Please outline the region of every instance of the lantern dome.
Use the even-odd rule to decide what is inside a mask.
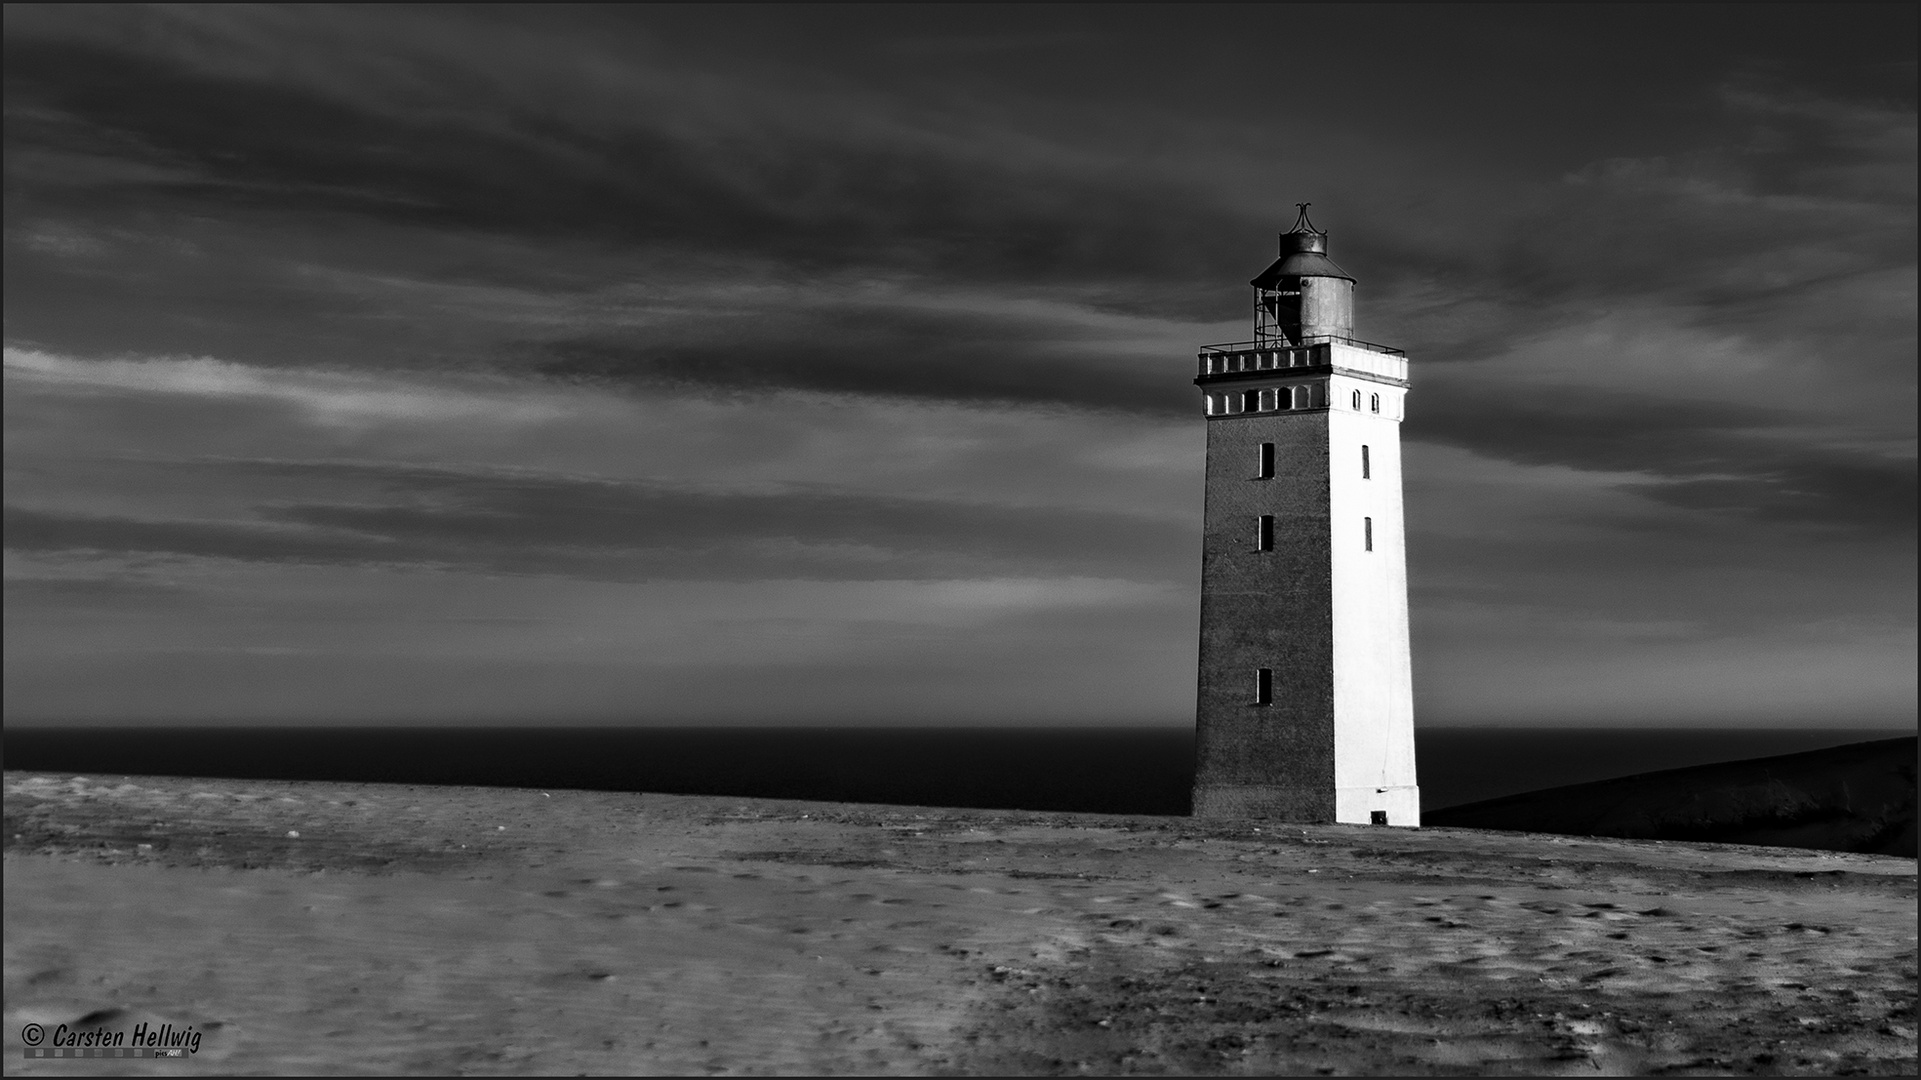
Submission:
[[[1327,256],[1327,233],[1315,228],[1308,219],[1306,204],[1302,204],[1295,228],[1279,235],[1279,258],[1250,283],[1258,289],[1269,290],[1279,287],[1283,279],[1311,277],[1338,278],[1353,282],[1354,278]]]

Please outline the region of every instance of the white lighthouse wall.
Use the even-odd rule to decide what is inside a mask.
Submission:
[[[1405,390],[1394,386],[1336,375],[1332,381],[1328,419],[1335,751],[1336,821],[1367,824],[1376,811],[1385,811],[1390,826],[1419,825],[1419,790],[1416,782],[1400,434]],[[1373,550],[1367,550],[1367,520],[1372,519]],[[1362,446],[1368,447],[1368,475],[1364,477]],[[1381,397],[1381,412],[1371,409],[1375,394]],[[1360,391],[1360,409],[1353,407],[1353,392]]]

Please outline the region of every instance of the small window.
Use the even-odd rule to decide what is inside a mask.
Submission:
[[[1261,411],[1273,411],[1276,407],[1275,392],[1272,388],[1259,391]]]
[[[1370,812],[1371,819],[1370,824],[1377,826],[1385,826],[1389,824],[1387,811],[1383,810],[1374,810]]]
[[[1311,391],[1307,385],[1293,387],[1293,406],[1297,409],[1305,409],[1311,407]]]
[[[1376,394],[1371,396],[1371,411],[1378,414],[1381,410],[1381,402],[1380,395]]]
[[[1256,671],[1253,705],[1264,706],[1270,705],[1272,701],[1272,670],[1267,668],[1258,668]]]
[[[1352,406],[1354,410],[1359,411],[1362,407],[1362,392],[1357,389],[1352,392]]]
[[[1371,479],[1371,472],[1370,451],[1369,446],[1364,444],[1361,448],[1361,454],[1362,476],[1365,479]]]
[[[1244,407],[1246,412],[1255,412],[1261,410],[1260,391],[1248,391],[1244,393]]]
[[[1263,443],[1258,446],[1257,465],[1257,479],[1263,479],[1273,478],[1275,471],[1275,443]]]
[[[1372,523],[1372,517],[1364,517],[1364,545],[1366,550],[1370,552],[1374,550],[1374,541]]]
[[[1264,552],[1273,550],[1274,532],[1274,515],[1259,515],[1257,525],[1256,550]]]

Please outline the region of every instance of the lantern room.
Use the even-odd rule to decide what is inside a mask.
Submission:
[[[1301,203],[1295,228],[1279,236],[1279,258],[1251,283],[1257,291],[1256,316],[1256,344],[1281,347],[1352,339],[1354,278],[1327,256],[1327,233],[1314,228],[1307,215],[1308,203]]]

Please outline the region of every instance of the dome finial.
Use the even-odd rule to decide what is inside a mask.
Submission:
[[[1314,226],[1307,213],[1311,203],[1303,202],[1296,204],[1299,213],[1294,227],[1289,231],[1279,234],[1278,252],[1283,257],[1297,253],[1307,253],[1326,254],[1328,234]],[[1342,272],[1336,276],[1347,276]]]

